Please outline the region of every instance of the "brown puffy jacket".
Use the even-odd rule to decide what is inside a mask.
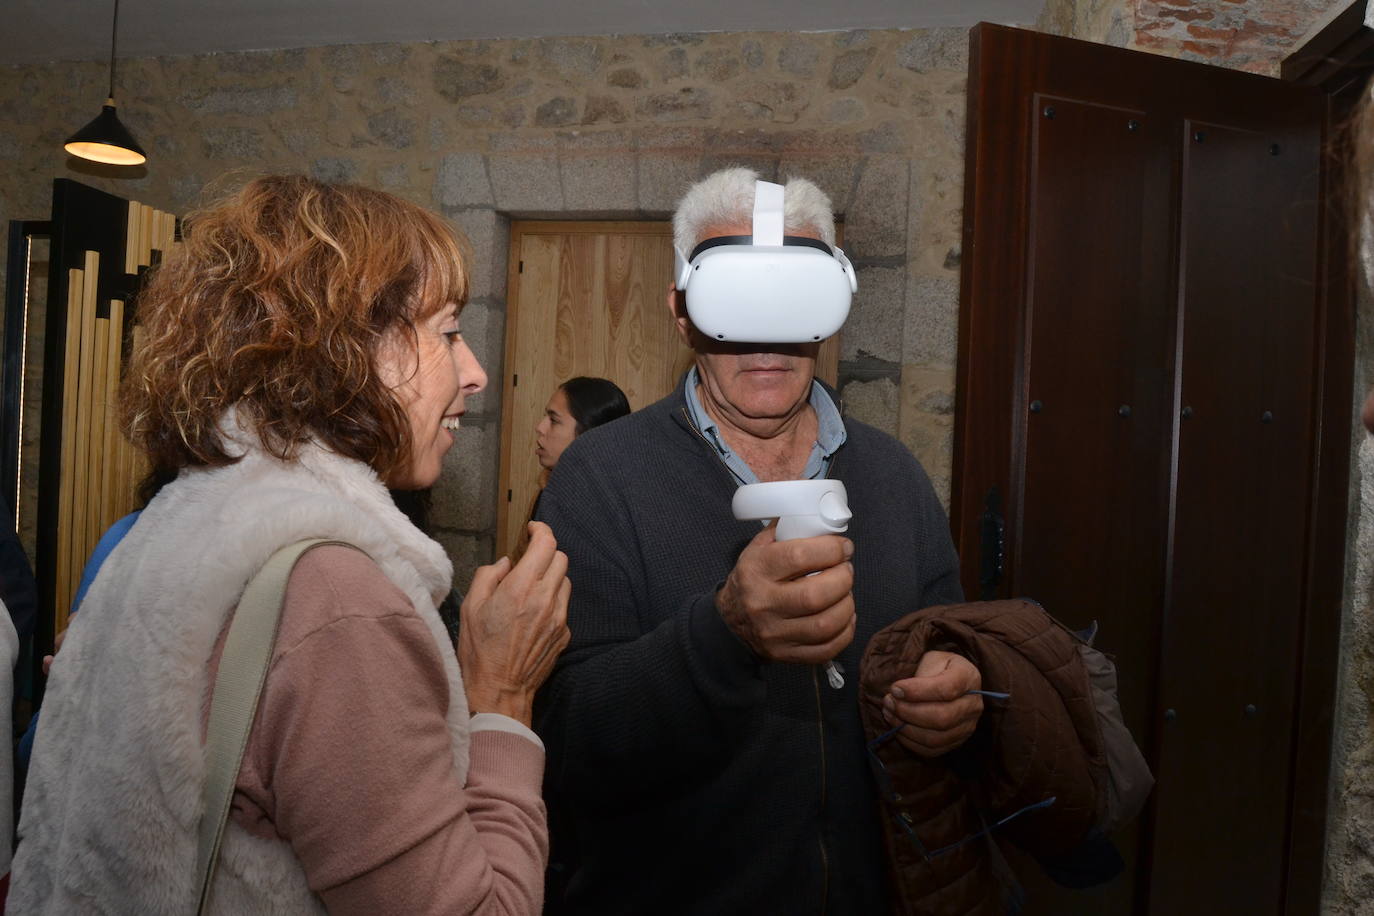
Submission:
[[[880,795],[897,912],[908,914],[1005,914],[1018,890],[996,847],[986,837],[959,844],[991,823],[1053,796],[1053,804],[1021,814],[997,829],[997,834],[1043,859],[1068,853],[1103,822],[1110,778],[1088,674],[1079,651],[1082,642],[1032,601],[1005,600],[934,607],[910,614],[874,635],[866,650],[861,669],[860,706]],[[959,751],[933,761],[917,757],[890,739],[873,749],[874,739],[890,731],[880,705],[893,682],[912,676],[927,647],[958,651],[979,667],[983,689],[1011,694],[1009,700],[987,699],[976,735]],[[934,856],[928,854],[955,844],[955,848]]]

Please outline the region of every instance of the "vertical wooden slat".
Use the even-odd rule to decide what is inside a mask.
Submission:
[[[138,228],[141,223],[141,216],[140,212],[142,205],[135,201],[129,201],[126,222],[124,272],[131,275],[136,274],[138,265],[138,250],[136,246]]]
[[[164,260],[174,247],[175,231],[175,215],[169,212],[163,212],[163,218],[162,249],[164,256]]]
[[[86,555],[90,554],[108,523],[104,509],[105,497],[103,468],[106,456],[104,447],[106,421],[108,413],[107,384],[110,319],[97,317],[95,324],[93,366],[91,384],[91,419],[89,448],[89,488],[86,534],[87,546]]]
[[[102,467],[103,527],[107,528],[121,516],[122,501],[119,494],[119,488],[123,482],[117,475],[119,433],[117,418],[117,395],[121,371],[121,344],[123,332],[123,301],[111,300],[107,348],[105,386],[105,417],[102,448],[105,459]]]
[[[57,530],[57,557],[55,581],[55,632],[61,632],[65,625],[73,587],[72,574],[73,552],[72,535],[73,479],[76,462],[76,413],[72,410],[64,410],[62,414],[61,465]],[[63,354],[64,391],[74,394],[77,390],[80,346],[80,325],[84,288],[85,272],[80,269],[70,269],[68,273],[68,303],[65,344]]]
[[[75,409],[76,423],[73,453],[73,505],[70,537],[72,541],[72,587],[77,586],[90,546],[87,540],[90,474],[90,454],[96,309],[100,254],[88,250],[85,254],[85,276],[88,281],[83,288],[80,322],[78,381],[74,391],[75,397],[67,395],[68,411]]]
[[[117,438],[121,449],[121,516],[134,510],[137,502],[136,493],[137,486],[147,471],[147,463],[142,453],[135,449],[126,437],[120,434]],[[135,351],[143,345],[144,329],[135,323],[132,330],[132,341]]]
[[[139,255],[139,262],[141,266],[150,266],[152,262],[151,257],[151,250],[153,242],[153,229],[156,211],[150,207],[143,207],[141,211]]]
[[[134,273],[137,274],[138,268],[146,264],[144,253],[145,245],[145,230],[147,213],[149,209],[146,205],[138,204],[135,224],[127,242],[133,252]]]

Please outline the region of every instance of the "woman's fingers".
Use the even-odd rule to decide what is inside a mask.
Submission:
[[[464,606],[475,607],[480,605],[488,600],[511,570],[510,558],[502,556],[493,564],[478,567],[463,602]]]
[[[512,570],[511,579],[511,587],[523,590],[532,583],[545,575],[557,549],[557,543],[549,526],[541,522],[529,522],[530,539],[524,554]]]

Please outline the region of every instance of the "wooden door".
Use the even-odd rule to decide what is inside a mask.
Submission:
[[[1340,558],[1315,562],[1310,546],[1344,518],[1317,512],[1318,473],[1323,417],[1349,415],[1349,387],[1333,383],[1332,366],[1348,358],[1319,258],[1324,101],[1320,93],[1259,77],[1019,30],[983,25],[974,30],[971,52],[965,232],[952,519],[969,592],[1033,596],[1072,626],[1101,621],[1100,645],[1118,658],[1123,708],[1159,779],[1150,811],[1118,840],[1131,864],[1125,877],[1088,893],[1068,895],[1029,875],[1035,913],[1309,912],[1315,910],[1321,852],[1296,841],[1302,821],[1322,817],[1326,777],[1320,763],[1295,764],[1294,736],[1321,722],[1333,691],[1334,641],[1326,638],[1314,656],[1312,634],[1327,633],[1339,605],[1311,600],[1313,575],[1340,575]],[[984,506],[995,488],[1005,508],[1004,569],[980,582]]]
[[[535,427],[554,388],[577,375],[607,377],[621,387],[635,410],[666,396],[691,364],[692,352],[681,343],[667,311],[666,295],[673,278],[672,226],[667,222],[598,222],[520,221],[513,223],[510,251],[497,552],[513,552],[541,483],[541,470],[534,456]],[[839,333],[823,343],[817,362],[817,376],[832,385],[837,381]],[[837,225],[837,241],[842,241],[842,227]]]
[[[502,461],[498,515],[498,551],[512,553],[540,486],[540,469],[534,455],[535,431],[548,399],[559,383],[578,375],[607,377],[621,387],[635,410],[663,397],[690,363],[690,352],[679,340],[666,311],[666,290],[673,274],[670,223],[538,222],[514,222],[512,229],[503,407]]]

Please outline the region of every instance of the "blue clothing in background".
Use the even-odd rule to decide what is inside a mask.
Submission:
[[[134,525],[141,510],[129,514],[112,524],[101,537],[84,567],[78,587],[69,614],[75,614],[106,558]],[[40,712],[35,711],[24,734],[18,743],[17,754],[19,768],[27,769],[31,754]]]
[[[123,538],[133,526],[142,511],[138,510],[127,515],[112,524],[99,540],[85,566],[75,595],[70,613],[75,613],[106,558],[113,549]]]
[[[37,616],[37,589],[31,566],[17,534],[11,525],[7,523],[0,527],[0,598],[11,617],[22,646],[32,637]]]

